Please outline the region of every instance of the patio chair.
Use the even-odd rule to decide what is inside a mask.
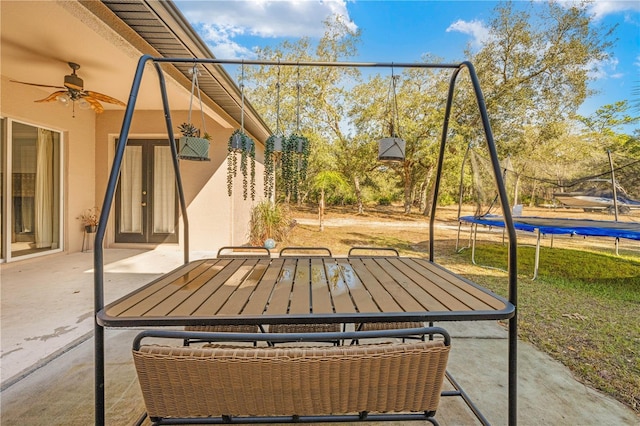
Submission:
[[[257,333],[263,331],[261,327],[257,325],[245,325],[242,324],[238,325],[217,325],[185,326],[184,330],[187,331],[204,332],[217,333],[221,332],[232,333]],[[183,342],[184,346],[190,346],[191,343],[211,343],[207,340],[190,340],[185,338]],[[254,346],[258,344],[254,341]]]
[[[279,333],[277,334],[286,333],[333,333],[340,332],[343,328],[340,323],[318,323],[316,324],[271,324],[268,329],[269,333]],[[329,342],[336,346],[340,345],[343,342],[339,340],[334,340]]]
[[[361,251],[365,253],[358,255],[361,256],[382,257],[386,257],[390,256],[399,257],[399,253],[397,249],[389,247],[360,246],[354,246],[349,249],[348,253],[348,257],[356,256],[355,252]],[[371,253],[381,252],[381,254],[376,255],[372,255]]]
[[[143,339],[154,338],[194,339],[203,338],[202,334],[179,331],[149,330],[141,333],[135,338],[132,354],[148,415],[153,425],[176,424],[320,422],[337,421],[425,420],[438,425],[434,417],[439,404],[450,348],[450,337],[444,329],[426,328],[420,332],[440,336],[436,340],[396,344],[374,343],[352,346],[253,347],[219,344],[213,347],[176,347],[142,343]],[[353,332],[331,333],[330,338],[368,340],[400,332],[387,330],[374,332]],[[247,335],[246,339],[278,339],[267,333],[258,335]],[[212,334],[205,339],[227,341],[227,336]],[[313,341],[318,336],[308,335]],[[306,341],[303,334],[299,341]]]
[[[331,257],[332,253],[330,249],[325,247],[313,247],[300,246],[296,247],[285,247],[280,250],[279,255],[281,257]]]
[[[265,247],[261,246],[223,246],[218,250],[216,258],[248,257],[269,258],[271,257],[271,253],[269,249]]]

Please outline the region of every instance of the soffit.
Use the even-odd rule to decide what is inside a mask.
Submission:
[[[212,54],[205,44],[193,30],[172,2],[163,1],[103,0],[102,3],[111,10],[114,14],[147,42],[160,56],[168,58],[214,58]],[[237,87],[231,78],[221,66],[210,64],[200,66],[199,86],[203,93],[239,124],[242,118],[241,95]],[[264,141],[269,135],[269,131],[266,125],[245,99],[245,113],[244,122],[246,130],[260,141]],[[179,71],[187,82],[191,79],[191,64],[175,64],[171,66]]]
[[[176,15],[174,3],[139,0],[101,2],[91,1],[0,1],[0,64],[3,77],[15,80],[50,85],[62,85],[64,76],[72,71],[66,63],[72,61],[82,65],[77,74],[84,80],[85,89],[103,93],[126,102],[128,98],[137,63],[142,54],[171,57],[203,57],[207,46],[199,40],[192,40],[192,30],[180,15]],[[239,90],[221,67],[207,65],[207,71],[200,79],[207,111],[229,127],[239,127],[241,110]],[[165,63],[168,95],[172,110],[188,109],[190,83],[188,71],[189,65],[178,69]],[[162,103],[155,71],[150,65],[146,71],[136,105],[137,109],[162,109]],[[269,133],[268,127],[247,103],[245,109],[245,129],[259,141],[264,141]],[[43,98],[57,89],[30,86],[31,93],[35,91],[34,99]],[[122,107],[103,103],[105,109],[122,111]],[[15,84],[3,79],[2,84]]]

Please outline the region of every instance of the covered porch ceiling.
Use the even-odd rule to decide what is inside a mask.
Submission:
[[[107,0],[101,1],[4,1],[0,2],[1,34],[1,74],[11,80],[57,86],[62,86],[65,75],[72,73],[67,62],[75,62],[82,67],[76,72],[84,81],[84,89],[109,95],[126,103],[138,60],[142,54],[169,57],[212,57],[211,52],[193,31],[173,3],[142,0]],[[230,76],[220,66],[208,65],[200,78],[206,112],[226,127],[240,127],[240,93]],[[174,66],[164,63],[171,110],[185,110],[189,108],[189,65]],[[150,65],[145,74],[136,106],[137,110],[160,110],[162,106],[156,73]],[[245,105],[245,129],[262,143],[269,135],[268,127],[250,105]],[[44,98],[57,89],[39,86]],[[121,106],[102,103],[106,110],[123,110]],[[4,80],[2,84],[16,84]]]

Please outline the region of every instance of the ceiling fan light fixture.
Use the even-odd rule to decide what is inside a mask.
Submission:
[[[67,108],[72,102],[72,101],[69,95],[65,93],[65,94],[58,95],[56,98],[56,101],[62,105],[66,106]]]
[[[80,98],[78,101],[79,108],[85,110],[91,109],[91,104],[84,98]]]

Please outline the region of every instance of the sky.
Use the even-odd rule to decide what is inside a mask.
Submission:
[[[358,47],[358,55],[350,60],[368,62],[418,62],[424,54],[434,55],[446,62],[459,62],[467,59],[464,55],[465,48],[480,49],[488,35],[487,26],[497,2],[492,1],[422,0],[405,1],[341,0],[245,0],[221,1],[173,0],[178,7],[218,59],[253,59],[253,48],[278,45],[284,41],[307,37],[316,42],[324,32],[323,21],[333,15],[340,14],[350,26],[361,30],[361,41]],[[622,100],[637,104],[640,84],[640,1],[594,1],[589,7],[589,13],[593,15],[595,25],[617,26],[615,33],[616,42],[607,61],[594,64],[590,72],[595,79],[589,87],[599,92],[584,102],[578,113],[588,116],[601,106]],[[560,5],[569,5],[573,0],[561,1]],[[516,1],[516,6],[526,6],[526,2]]]

